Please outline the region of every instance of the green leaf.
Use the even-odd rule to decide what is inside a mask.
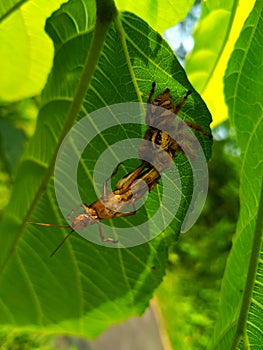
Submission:
[[[5,101],[16,101],[28,97],[39,95],[44,86],[52,64],[53,50],[52,43],[44,31],[45,22],[47,18],[64,0],[57,0],[49,2],[42,0],[35,0],[33,1],[27,1],[21,6],[21,2],[1,2],[0,12],[4,19],[0,24],[0,64],[1,68],[0,81],[1,89],[0,100]]]
[[[202,15],[194,33],[195,46],[193,50],[187,58],[185,68],[189,79],[206,102],[209,109],[213,117],[213,126],[218,125],[227,118],[228,114],[224,98],[223,87],[223,78],[227,63],[244,22],[252,8],[254,1],[241,0],[239,1],[235,0],[227,1],[210,0],[202,2]]]
[[[262,279],[262,239],[263,235],[262,214],[262,193],[263,159],[260,150],[262,145],[261,140],[263,132],[263,114],[262,110],[263,74],[262,64],[263,58],[262,42],[263,24],[263,8],[262,1],[257,1],[243,28],[228,65],[225,77],[225,94],[232,122],[235,127],[238,143],[242,153],[242,169],[240,181],[240,214],[232,249],[228,261],[222,286],[220,312],[219,320],[216,326],[212,349],[261,348],[262,342],[263,298]]]
[[[97,42],[92,42],[93,50],[89,56],[89,47],[93,33],[93,20],[95,13],[90,10],[90,0],[80,1],[73,0],[60,8],[48,21],[46,28],[54,43],[56,51],[52,71],[42,95],[42,105],[35,134],[23,156],[17,175],[14,191],[1,226],[1,258],[0,323],[25,327],[34,327],[47,333],[62,332],[93,337],[110,325],[135,314],[139,315],[144,311],[155,289],[161,281],[164,274],[169,244],[177,238],[191,199],[192,187],[191,169],[182,154],[178,156],[177,164],[180,172],[183,192],[178,213],[167,232],[144,244],[126,249],[109,249],[106,245],[96,245],[75,234],[68,240],[51,260],[49,255],[65,235],[65,230],[25,225],[26,221],[64,224],[54,191],[53,178],[55,158],[59,147],[68,130],[81,118],[98,109],[116,103],[140,101],[146,101],[153,81],[157,84],[157,95],[169,86],[175,101],[179,101],[189,88],[192,92],[180,113],[182,118],[193,121],[209,132],[210,114],[204,103],[188,81],[183,70],[165,41],[142,20],[130,13],[117,14],[110,26],[97,63],[95,55]],[[140,125],[132,127],[119,126],[98,134],[85,150],[78,167],[78,186],[83,199],[88,204],[96,200],[92,180],[93,169],[99,155],[112,144],[124,138],[143,137]],[[161,184],[148,195],[147,201],[137,214],[127,219],[116,218],[108,223],[112,236],[117,226],[132,227],[141,220],[148,219],[157,208],[162,194]],[[65,190],[65,196],[70,209],[77,206],[66,184],[71,180],[65,171],[65,183],[61,183]],[[208,160],[211,153],[211,139],[196,132]],[[82,98],[84,88],[84,98],[80,113],[73,115],[72,110]],[[88,227],[87,234],[99,238],[98,226]],[[91,81],[84,68],[97,64]],[[154,235],[160,223],[149,225],[149,234]],[[124,175],[135,166],[135,162],[124,167]],[[105,164],[104,176],[110,175],[109,166]],[[97,39],[103,30],[96,26]],[[172,190],[176,185],[167,175]],[[90,126],[98,127],[94,118]],[[162,208],[164,215],[170,208]],[[57,170],[64,170],[63,163]],[[148,232],[138,232],[143,236]]]
[[[2,1],[0,4],[0,22],[7,17],[13,12],[17,10],[24,2],[27,2],[24,0],[25,1],[17,0],[12,0],[8,1]]]
[[[5,161],[7,165],[8,163],[7,167],[11,175],[13,169],[12,169],[16,164],[18,159],[21,154],[25,140],[25,136],[22,130],[17,129],[12,126],[8,121],[3,118],[0,118],[0,129],[1,127],[0,136],[0,143],[2,147],[2,152],[1,153],[5,155],[6,158]]]
[[[158,0],[153,1],[151,0],[146,0],[138,2],[131,0],[116,0],[116,5],[120,11],[127,11],[132,12],[146,21],[152,27],[160,33],[162,33],[167,29],[175,25],[186,17],[194,2],[193,0],[186,0],[180,1],[180,4],[176,5],[174,1],[168,0],[164,1]]]

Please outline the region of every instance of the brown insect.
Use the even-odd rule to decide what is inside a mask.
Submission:
[[[116,174],[121,163],[116,168],[111,176],[107,178],[103,185],[103,194],[101,198],[89,205],[82,203],[79,206],[72,210],[68,217],[71,223],[70,225],[61,225],[32,222],[26,222],[29,224],[33,224],[41,226],[54,226],[60,228],[71,228],[71,230],[59,244],[50,256],[53,256],[69,236],[76,230],[81,230],[90,225],[97,224],[99,228],[99,231],[102,242],[111,242],[115,243],[119,241],[109,238],[105,238],[102,226],[100,221],[104,219],[110,219],[116,217],[125,217],[133,215],[136,213],[135,202],[143,196],[147,191],[151,191],[158,183],[160,175],[153,167],[145,171],[143,171],[146,167],[147,163],[143,163],[138,167],[119,181],[116,186],[115,190],[107,194],[107,182]],[[131,204],[134,210],[126,212],[121,212],[122,209]],[[84,211],[75,217],[72,216],[81,206]]]
[[[70,231],[51,254],[53,256],[69,236],[76,230],[81,230],[90,225],[97,224],[99,228],[100,237],[103,242],[112,242],[116,244],[117,240],[104,236],[101,220],[117,217],[126,217],[136,214],[135,202],[139,199],[148,191],[150,191],[157,185],[160,178],[160,173],[150,163],[158,164],[163,162],[166,164],[160,164],[161,171],[170,166],[172,160],[175,156],[176,152],[182,151],[178,143],[162,130],[163,126],[172,124],[176,114],[178,113],[185,102],[191,91],[188,91],[181,101],[175,106],[171,98],[169,89],[166,90],[152,101],[155,88],[155,83],[153,83],[147,103],[166,108],[165,110],[158,114],[155,109],[151,110],[151,106],[148,106],[146,117],[146,124],[153,124],[154,120],[154,127],[149,126],[143,138],[148,142],[143,142],[139,150],[139,156],[144,159],[145,154],[150,161],[142,161],[142,164],[120,180],[118,182],[114,191],[107,193],[107,183],[118,171],[120,163],[110,177],[107,178],[103,185],[102,197],[89,205],[82,203],[76,208],[72,210],[68,217],[70,221],[70,225],[60,225],[32,222],[26,222],[32,224],[43,226],[52,226],[60,228],[71,228]],[[164,162],[163,152],[153,152],[154,145],[158,145],[160,149],[168,152],[170,157],[164,157],[169,160]],[[203,129],[192,123],[186,123],[196,130],[203,132]],[[133,210],[126,212],[120,211],[128,205],[132,205]],[[82,206],[83,212],[74,217],[74,213]],[[148,145],[150,140],[153,146]]]

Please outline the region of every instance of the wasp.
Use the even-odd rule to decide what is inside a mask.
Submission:
[[[149,161],[153,161],[161,167],[166,168],[170,165],[168,164],[163,164],[163,159],[162,155],[158,160],[158,151],[154,152],[151,149],[157,149],[166,151],[169,155],[168,163],[172,161],[178,153],[185,153],[181,146],[184,145],[183,148],[187,150],[187,154],[194,158],[195,143],[195,139],[185,132],[185,128],[181,127],[184,123],[190,128],[201,133],[206,137],[211,138],[211,134],[207,132],[200,126],[190,121],[186,121],[178,123],[175,123],[175,119],[188,97],[192,93],[189,89],[176,106],[171,97],[170,89],[168,88],[153,100],[152,101],[156,85],[153,81],[147,104],[147,109],[145,121],[148,126],[148,128],[145,133],[144,138],[138,152],[140,158],[148,157],[152,155],[154,158]],[[174,134],[174,137],[169,136]],[[150,143],[146,141],[151,141]]]
[[[159,171],[162,171],[170,166],[172,160],[175,156],[177,152],[182,152],[180,145],[173,139],[166,132],[162,130],[165,126],[173,127],[173,121],[175,117],[179,112],[191,92],[190,89],[177,105],[172,101],[169,88],[152,101],[156,85],[154,81],[149,95],[146,116],[146,123],[148,126],[144,136],[144,140],[139,150],[139,157],[144,160],[147,155],[147,161],[143,161],[139,166],[117,182],[115,190],[111,192],[107,193],[107,183],[117,173],[121,163],[117,166],[112,175],[107,178],[103,185],[102,197],[89,205],[82,203],[76,208],[72,210],[67,219],[70,221],[70,225],[58,225],[45,223],[31,222],[26,223],[44,226],[54,226],[60,228],[71,228],[69,232],[50,255],[53,256],[74,231],[83,229],[88,226],[95,224],[98,225],[100,237],[102,242],[108,242],[117,243],[118,241],[110,237],[105,237],[101,221],[117,217],[126,217],[136,214],[135,202],[139,199],[148,191],[150,192],[158,183],[161,176]],[[195,124],[190,122],[185,122],[192,128],[205,134],[202,128]],[[122,212],[122,208],[132,204],[132,211]],[[81,206],[84,211],[74,217],[74,215]],[[167,152],[170,157],[163,157],[163,151]],[[158,172],[152,164],[158,164]],[[164,107],[161,111],[153,107]],[[160,152],[156,151],[158,147]]]

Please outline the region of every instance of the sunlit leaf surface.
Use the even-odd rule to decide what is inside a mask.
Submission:
[[[241,1],[234,0],[226,1],[209,0],[202,3],[202,16],[194,33],[195,44],[194,49],[187,59],[185,67],[189,79],[206,102],[213,117],[213,126],[218,125],[228,117],[227,109],[224,97],[223,84],[223,78],[226,67],[234,46],[244,22],[252,8],[254,1],[241,0]]]

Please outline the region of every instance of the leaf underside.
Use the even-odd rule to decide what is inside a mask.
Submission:
[[[93,32],[95,17],[87,0],[68,2],[47,21],[46,30],[53,40],[56,51],[52,70],[42,96],[42,103],[36,131],[24,155],[17,173],[16,185],[1,228],[1,245],[3,253],[1,257],[0,323],[30,328],[40,328],[47,333],[58,333],[79,334],[92,338],[109,326],[134,314],[139,315],[144,311],[155,289],[161,281],[164,274],[169,244],[177,237],[191,198],[192,184],[191,171],[183,155],[179,155],[177,160],[182,183],[182,195],[178,214],[164,234],[142,245],[124,249],[110,249],[105,245],[95,245],[74,233],[52,259],[48,257],[65,234],[67,230],[25,225],[26,221],[66,224],[57,205],[53,182],[53,169],[56,151],[68,120],[68,110],[80,78]],[[143,21],[131,13],[121,13],[111,25],[95,73],[86,93],[82,107],[76,121],[89,113],[105,106],[123,102],[146,101],[153,81],[157,84],[156,95],[169,87],[176,102],[190,89],[194,91],[183,108],[180,116],[199,125],[208,132],[211,117],[204,103],[194,90],[166,42]],[[79,164],[78,175],[79,191],[87,205],[97,198],[91,181],[93,168],[101,152],[121,138],[143,137],[142,127],[126,128],[120,127],[97,136],[85,151]],[[141,215],[109,221],[114,235],[114,226],[133,225],[140,220],[147,219],[158,207],[163,190],[160,184],[148,197],[146,205],[140,211]],[[211,139],[198,135],[207,160],[211,153]],[[122,175],[131,170],[138,160],[122,169]],[[78,203],[69,203],[73,209]],[[158,230],[158,224],[151,228]]]

